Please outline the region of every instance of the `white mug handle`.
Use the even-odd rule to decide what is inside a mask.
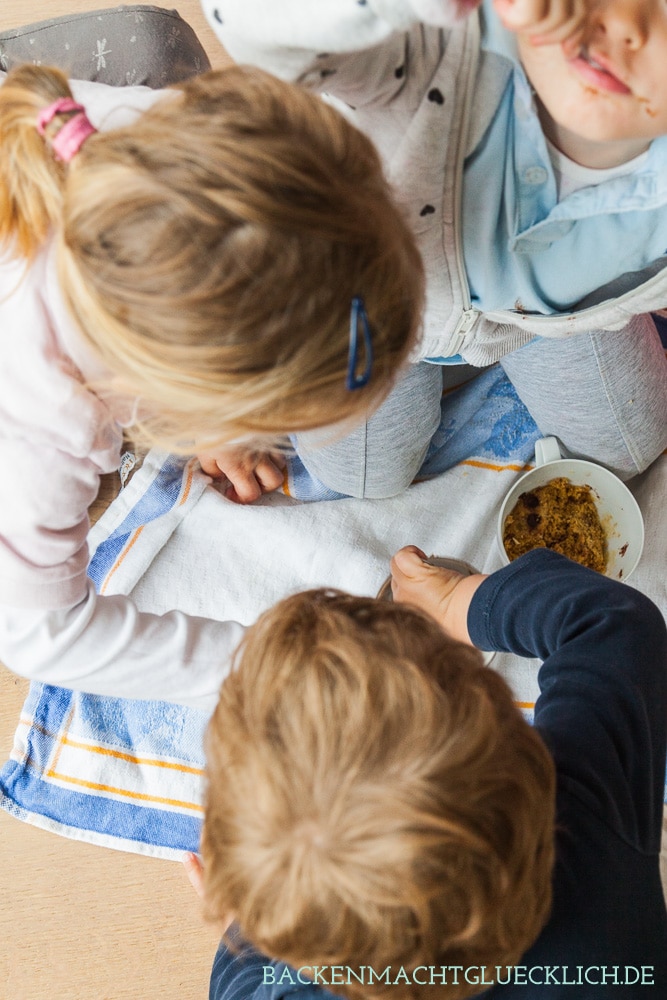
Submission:
[[[539,467],[551,462],[557,461],[562,457],[557,440],[554,436],[542,438],[537,440],[535,444],[535,452],[536,466]]]

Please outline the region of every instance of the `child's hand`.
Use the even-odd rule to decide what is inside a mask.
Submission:
[[[414,605],[432,616],[449,636],[457,640],[471,644],[467,628],[467,613],[474,592],[486,577],[480,574],[465,576],[452,570],[431,565],[425,561],[426,557],[422,551],[414,546],[407,546],[398,551],[391,560],[392,584],[392,593],[395,600]]]
[[[204,897],[203,866],[199,857],[196,853],[188,852],[183,859],[183,863],[188,879],[198,896],[203,899]],[[234,919],[233,914],[222,919],[220,928],[220,932],[224,934],[232,923]]]
[[[183,859],[183,863],[188,879],[198,896],[204,898],[203,875],[203,867],[200,859],[198,855],[193,853],[187,853]]]
[[[238,446],[234,446],[211,452],[199,453],[197,456],[204,472],[215,479],[227,478],[229,485],[225,492],[226,498],[240,504],[250,503],[258,499],[260,495],[278,489],[283,483],[286,462],[284,456],[275,452],[257,452]]]
[[[557,44],[573,38],[580,33],[591,10],[598,5],[599,0],[493,0],[495,9],[506,28],[515,32],[529,35],[533,44]]]

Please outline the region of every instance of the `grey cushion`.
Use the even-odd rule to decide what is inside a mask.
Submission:
[[[183,80],[210,69],[210,62],[194,31],[175,10],[167,10],[147,5],[130,5],[54,18],[0,33],[0,66],[4,71],[24,62],[58,66],[71,78],[102,82],[114,86],[141,85],[158,88]]]

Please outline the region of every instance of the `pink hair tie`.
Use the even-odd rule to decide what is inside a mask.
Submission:
[[[87,138],[96,130],[86,116],[84,107],[70,98],[60,98],[40,112],[37,119],[37,129],[40,135],[44,135],[47,127],[57,115],[75,111],[80,112],[65,123],[59,130],[51,142],[52,148],[57,159],[66,162],[70,162]]]

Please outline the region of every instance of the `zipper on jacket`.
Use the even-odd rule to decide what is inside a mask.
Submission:
[[[481,38],[478,12],[474,12],[469,16],[466,26],[466,37],[464,44],[470,55],[464,82],[464,97],[462,125],[458,138],[458,146],[454,165],[455,175],[453,217],[455,221],[454,230],[454,241],[456,265],[463,304],[463,310],[450,340],[447,350],[448,356],[453,356],[459,353],[468,334],[481,314],[479,310],[472,307],[462,245],[462,197],[464,162],[466,153],[474,92],[475,79],[478,63]]]
[[[461,348],[465,342],[467,335],[474,325],[477,319],[481,314],[479,310],[471,307],[462,312],[457,323],[457,325],[451,336],[447,349],[447,356],[453,357],[459,353]]]

